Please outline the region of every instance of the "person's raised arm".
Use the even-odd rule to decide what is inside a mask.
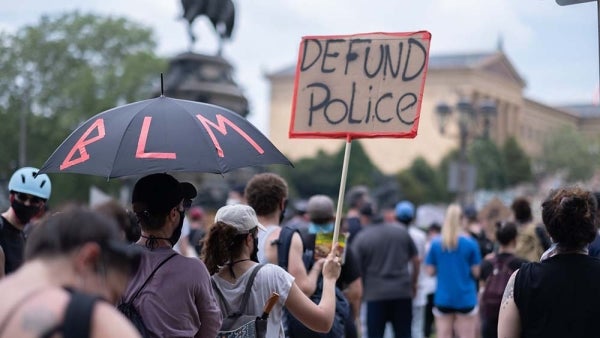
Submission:
[[[514,287],[517,270],[511,276],[505,289],[500,307],[498,325],[498,337],[505,338],[517,338],[521,337],[521,325],[519,311],[514,300]]]
[[[315,292],[318,279],[322,269],[324,260],[320,260],[315,262],[311,270],[307,272],[303,260],[303,244],[300,236],[297,232],[293,234],[291,242],[288,260],[288,271],[295,279],[296,284],[305,295],[310,296]]]
[[[324,260],[322,271],[323,275],[323,287],[321,299],[318,305],[314,303],[302,292],[296,283],[293,283],[288,296],[286,300],[285,305],[292,315],[311,330],[324,333],[329,332],[333,324],[335,313],[336,304],[335,285],[336,281],[340,274],[341,266],[339,262],[339,258],[330,253],[328,257]]]

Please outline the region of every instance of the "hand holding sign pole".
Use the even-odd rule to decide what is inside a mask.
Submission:
[[[423,92],[427,70],[428,56],[431,34],[426,31],[403,33],[372,33],[337,36],[313,36],[303,37],[300,47],[295,80],[295,85],[289,133],[289,138],[343,138],[347,140],[341,176],[340,188],[337,207],[333,243],[338,240],[352,138],[414,138],[417,134]]]

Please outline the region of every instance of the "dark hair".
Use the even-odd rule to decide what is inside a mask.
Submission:
[[[508,245],[512,241],[516,239],[517,235],[517,224],[513,222],[498,222],[496,225],[496,231],[495,233],[496,239],[502,246]]]
[[[211,275],[217,273],[220,267],[234,258],[240,255],[243,247],[241,245],[248,235],[248,233],[240,234],[236,228],[223,222],[218,221],[210,229],[204,240],[204,244],[201,255],[202,259]]]
[[[102,250],[101,258],[106,266],[128,274],[133,273],[139,264],[140,253],[132,247],[126,244],[121,238],[118,226],[115,220],[110,217],[82,206],[72,205],[67,205],[64,209],[44,219],[31,233],[26,243],[25,252],[25,259],[28,260],[66,255],[87,243],[94,242],[99,244]]]
[[[476,207],[473,205],[467,205],[463,210],[463,214],[469,222],[476,222],[478,219],[478,213]]]
[[[346,196],[347,194],[346,200],[349,207],[350,208],[358,208],[362,205],[363,201],[368,194],[369,192],[367,187],[366,186],[358,185],[360,186],[355,186],[350,189],[347,193]]]
[[[542,204],[542,218],[548,232],[554,241],[560,246],[566,249],[579,249],[581,246],[586,245],[593,241],[596,235],[598,227],[596,220],[597,208],[597,204],[595,196],[589,191],[576,187],[568,187],[555,190],[553,190]]]
[[[373,217],[375,214],[375,207],[373,203],[371,202],[366,202],[360,207],[359,211],[360,215],[362,215],[368,217]]]
[[[237,184],[230,188],[230,191],[236,192],[242,196],[244,196],[245,192],[246,185],[244,184]]]
[[[141,227],[138,219],[136,215],[133,211],[128,209],[129,210],[126,210],[128,218],[129,218],[129,227],[126,228],[125,232],[126,240],[131,243],[135,243],[136,242],[140,239],[141,235]]]
[[[141,230],[137,220],[137,218],[133,212],[125,209],[119,202],[112,199],[104,203],[98,205],[93,209],[115,219],[120,228],[123,232],[127,241],[130,242],[136,242],[140,238]]]
[[[272,173],[262,173],[254,176],[247,184],[244,195],[248,203],[255,211],[258,216],[263,216],[272,214],[278,210],[280,204],[288,195],[288,187],[286,182],[279,175]]]
[[[533,219],[530,204],[527,199],[523,197],[519,197],[514,200],[511,206],[515,218],[518,222],[523,223],[531,221]]]
[[[437,222],[435,221],[431,223],[427,230],[430,231],[434,231],[439,233],[441,230],[441,225]]]

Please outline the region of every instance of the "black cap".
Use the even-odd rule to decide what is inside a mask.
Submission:
[[[166,213],[174,207],[184,199],[191,200],[196,197],[197,191],[191,183],[185,182],[180,182],[170,175],[162,173],[148,175],[142,178],[137,181],[133,190],[132,199],[132,203],[145,203],[147,211],[153,214],[160,213]]]

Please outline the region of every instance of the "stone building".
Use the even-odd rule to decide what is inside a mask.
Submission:
[[[358,139],[375,165],[386,174],[393,174],[410,165],[417,156],[423,156],[430,164],[435,165],[450,151],[459,147],[458,124],[451,121],[447,121],[444,135],[440,133],[440,123],[436,109],[441,101],[452,107],[462,98],[471,102],[474,106],[490,100],[496,104],[497,113],[489,119],[489,136],[500,145],[510,136],[514,136],[526,152],[532,157],[540,154],[544,137],[553,130],[562,126],[571,126],[587,135],[598,135],[600,131],[600,107],[592,105],[582,105],[559,107],[551,106],[524,97],[526,83],[501,49],[490,53],[445,55],[430,55],[429,64],[420,116],[418,135],[413,139]],[[291,113],[291,105],[294,88],[295,65],[286,68],[267,75],[271,87],[270,96],[269,137],[274,144],[293,161],[305,157],[312,157],[321,149],[329,154],[343,148],[345,140],[331,139],[288,139]],[[484,123],[479,121],[479,131],[483,131]],[[451,118],[456,118],[454,113]]]

